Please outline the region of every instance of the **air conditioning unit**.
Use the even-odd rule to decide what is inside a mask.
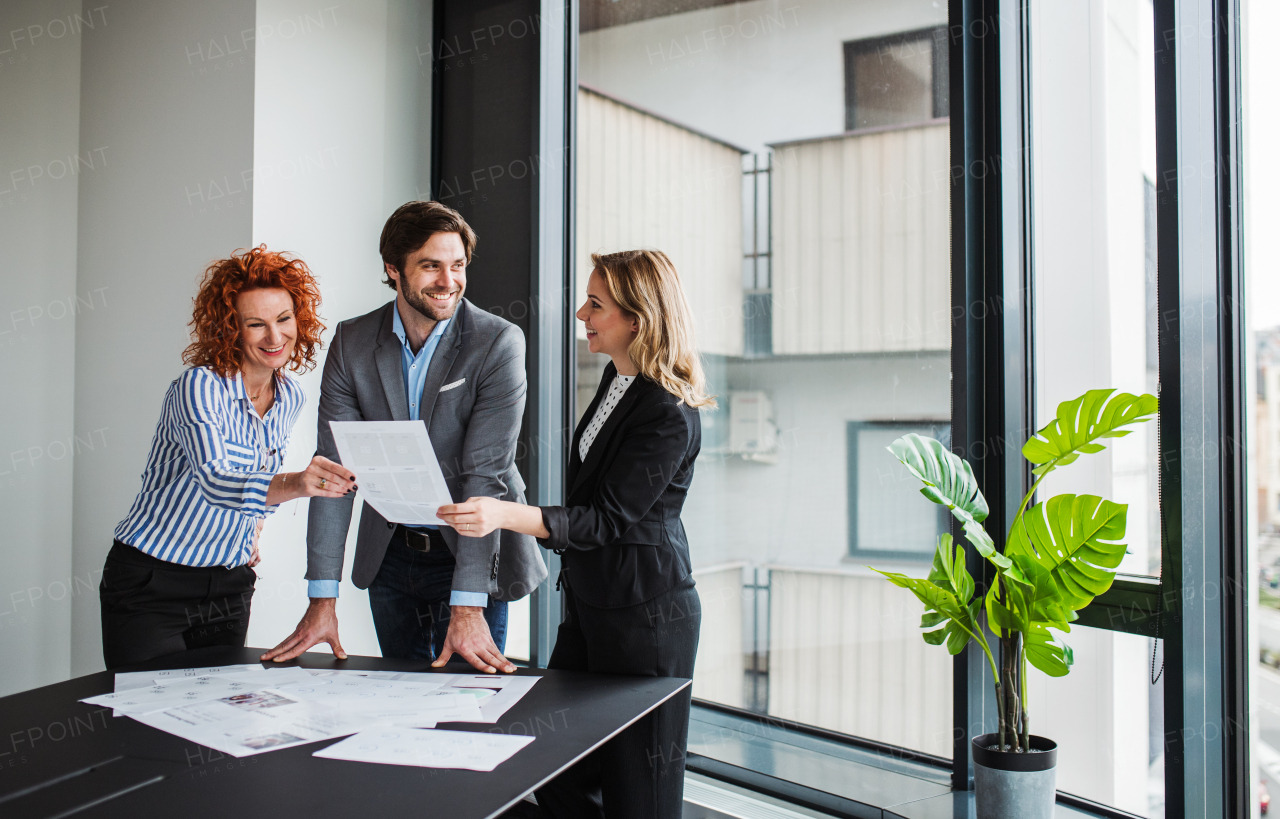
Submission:
[[[729,391],[729,437],[728,454],[741,455],[744,459],[766,463],[776,463],[778,438],[771,401],[765,391]]]

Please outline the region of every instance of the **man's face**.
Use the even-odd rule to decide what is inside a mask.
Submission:
[[[419,249],[408,255],[402,273],[389,264],[385,266],[388,276],[397,283],[399,291],[409,305],[426,318],[437,322],[451,318],[466,288],[466,255],[461,236],[456,233],[435,233]]]

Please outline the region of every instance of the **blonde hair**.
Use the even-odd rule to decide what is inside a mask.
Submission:
[[[638,331],[627,352],[641,373],[692,408],[715,407],[717,402],[706,392],[705,377],[696,348],[692,315],[675,267],[663,251],[633,250],[607,254],[591,254],[592,264],[600,273],[613,299],[623,311],[635,318]]]

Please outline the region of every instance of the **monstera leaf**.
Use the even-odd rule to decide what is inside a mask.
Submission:
[[[1009,582],[1010,574],[996,577],[986,597],[986,606],[989,626],[1002,638],[1010,631],[1027,631],[1038,626],[1049,626],[1065,632],[1071,631],[1069,623],[1079,618],[1074,611],[1063,603],[1052,574],[1032,557],[1021,554],[1014,557],[1015,564],[1021,571],[1022,577],[1019,582]],[[999,594],[1003,582],[1004,594]]]
[[[1064,402],[1058,406],[1056,418],[1027,441],[1021,452],[1031,463],[1038,465],[1032,471],[1037,475],[1042,475],[1073,462],[1082,454],[1096,453],[1106,448],[1098,440],[1122,437],[1131,433],[1121,427],[1148,421],[1158,410],[1158,400],[1152,395],[1135,396],[1127,393],[1114,394],[1115,389],[1090,390],[1076,399]]]
[[[921,624],[922,628],[931,629],[922,635],[925,641],[932,645],[945,645],[952,655],[960,653],[971,639],[977,639],[995,669],[991,653],[983,635],[979,618],[982,602],[981,598],[973,598],[976,584],[966,568],[964,548],[954,544],[950,534],[943,534],[940,538],[928,579],[912,578],[902,574],[876,570],[894,584],[909,590],[923,603],[925,610]]]
[[[1025,657],[1030,664],[1050,676],[1058,677],[1067,675],[1074,661],[1073,654],[1069,646],[1056,639],[1046,627],[1039,625],[1023,633]]]
[[[1016,520],[1005,551],[1019,566],[1034,563],[1049,574],[1055,589],[1057,603],[1073,611],[1081,609],[1110,587],[1117,567],[1126,553],[1126,546],[1121,541],[1125,535],[1127,506],[1108,501],[1097,496],[1063,494],[1033,507]]]
[[[1003,569],[1010,567],[1010,562],[996,551],[994,541],[980,524],[989,515],[989,508],[979,488],[970,466],[935,439],[910,433],[892,442],[888,449],[908,470],[924,484],[920,491],[929,500],[947,507],[962,524],[966,539],[973,543],[981,555]]]

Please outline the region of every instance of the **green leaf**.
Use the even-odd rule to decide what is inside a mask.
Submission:
[[[953,539],[949,533],[943,533],[940,537],[927,579],[932,582],[950,591],[954,591],[951,581],[951,559]]]
[[[963,522],[984,520],[989,515],[989,508],[979,489],[970,466],[935,439],[910,433],[892,442],[888,449],[911,473],[925,484],[921,491],[927,498],[948,508],[956,518]]]
[[[1003,555],[996,551],[994,541],[981,525],[974,521],[968,521],[963,524],[963,529],[966,539],[973,544],[980,554],[1001,569],[1008,569],[1011,565],[1010,561]]]
[[[922,636],[925,642],[931,645],[942,645],[944,641],[948,636],[948,630],[944,628],[933,631],[925,631]]]
[[[935,439],[911,433],[894,441],[888,449],[911,473],[925,484],[920,491],[928,499],[948,508],[954,517],[961,522],[966,539],[973,544],[980,554],[1002,569],[1008,568],[1009,563],[996,549],[994,541],[980,524],[989,515],[989,508],[978,486],[970,466]]]
[[[989,624],[993,626],[993,630],[999,629],[1003,631],[1023,631],[1028,624],[1020,619],[1016,613],[1000,603],[996,598],[988,602],[987,609]]]
[[[1082,608],[1111,586],[1115,572],[1126,552],[1125,544],[1120,541],[1125,535],[1127,506],[1102,499],[1097,496],[1063,494],[1036,505],[1016,521],[1005,552],[1037,586],[1036,599],[1045,620],[1063,623],[1062,609],[1074,611]],[[1048,580],[1035,581],[1038,574],[1033,564],[1048,574]]]
[[[1023,571],[1027,581],[1022,592],[1022,600],[1026,610],[1026,618],[1030,621],[1050,626],[1064,632],[1070,632],[1069,622],[1078,618],[1075,612],[1062,601],[1051,573],[1028,555],[1020,554],[1015,557],[1015,563]]]
[[[1126,436],[1131,431],[1120,428],[1150,420],[1158,410],[1157,397],[1147,394],[1136,396],[1126,393],[1113,394],[1113,389],[1090,390],[1076,399],[1059,404],[1056,418],[1028,440],[1021,450],[1025,458],[1038,466],[1032,471],[1037,475],[1043,475],[1057,468],[1074,462],[1080,455],[1099,452],[1106,448],[1097,440]]]
[[[1048,629],[1041,625],[1024,632],[1024,648],[1028,662],[1035,667],[1050,676],[1057,677],[1064,676],[1069,672],[1073,662],[1073,656],[1070,648],[1056,639]]]
[[[950,575],[952,589],[958,601],[965,603],[972,599],[975,589],[975,583],[967,569],[965,553],[963,547],[956,545]],[[949,535],[943,536],[947,541],[951,540]]]
[[[945,616],[938,612],[934,611],[927,611],[922,615],[920,627],[924,629],[934,628],[947,620]]]
[[[933,612],[942,617],[933,624],[947,622],[943,629],[927,632],[923,635],[926,641],[937,646],[943,639],[940,635],[945,632],[948,650],[958,654],[958,650],[952,650],[957,643],[962,649],[972,634],[977,632],[977,620],[972,615],[970,607],[956,598],[952,592],[928,580],[914,578],[901,574],[872,569],[884,576],[892,583],[910,591],[924,604],[926,617],[933,620],[929,615]]]

